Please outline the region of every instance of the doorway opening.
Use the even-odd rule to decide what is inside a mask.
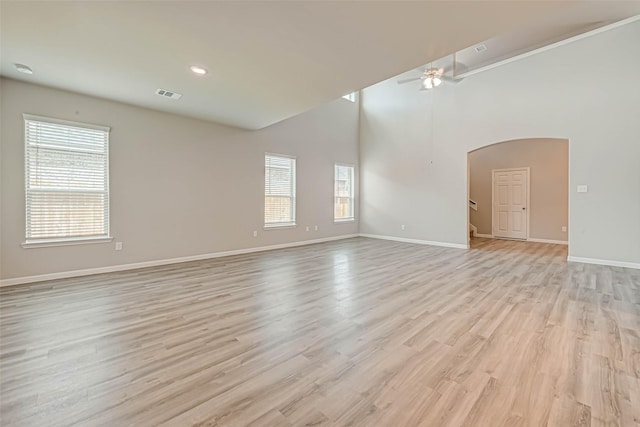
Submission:
[[[569,245],[569,143],[568,139],[550,138],[529,138],[499,142],[468,152],[468,228],[469,244],[473,238],[497,238]]]

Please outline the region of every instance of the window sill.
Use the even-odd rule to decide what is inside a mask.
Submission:
[[[104,243],[111,242],[113,239],[113,237],[102,237],[98,238],[87,238],[65,239],[52,239],[36,241],[27,241],[21,244],[22,247],[27,249],[34,248],[50,247],[63,246],[68,246],[89,244]]]
[[[264,225],[264,230],[282,229],[285,228],[295,228],[297,227],[296,223],[285,223],[281,224]]]
[[[355,222],[355,218],[347,218],[343,219],[334,219],[334,223],[346,223]]]

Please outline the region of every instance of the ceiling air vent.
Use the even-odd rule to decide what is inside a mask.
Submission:
[[[474,49],[477,53],[480,53],[486,51],[487,49],[486,45],[482,44],[475,46]]]
[[[178,93],[162,89],[157,89],[154,93],[160,96],[176,100],[180,99],[182,95]]]

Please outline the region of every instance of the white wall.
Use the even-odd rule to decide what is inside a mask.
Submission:
[[[467,244],[467,152],[500,141],[526,138],[565,138],[570,140],[570,219],[569,250],[571,256],[640,264],[640,86],[636,83],[640,68],[640,57],[637,53],[640,40],[640,21],[632,23],[470,77],[456,85],[446,84],[432,91],[420,92],[417,84],[399,85],[392,79],[364,90],[362,96],[360,130],[361,200],[361,232],[366,233],[460,244]],[[589,193],[575,193],[576,184],[589,184]],[[406,224],[406,231],[401,231],[400,224]]]
[[[493,214],[492,203],[492,170],[509,168],[528,167],[530,171],[529,194],[529,238],[562,241],[567,241],[567,231],[561,231],[568,223],[568,141],[560,139],[526,139],[499,143],[476,150],[469,154],[469,195],[477,204],[477,210],[470,209],[470,223],[476,227],[479,234],[491,235]]]
[[[1,99],[1,240],[0,278],[5,279],[190,256],[358,233],[358,222],[333,224],[333,178],[335,162],[358,164],[358,104],[341,99],[260,131],[251,132],[63,91],[2,79],[0,83]],[[23,249],[25,224],[24,215],[24,164],[23,113],[110,126],[110,167],[111,235],[124,244],[124,250],[115,252],[113,243],[57,247]],[[297,156],[297,228],[263,231],[264,152],[280,153]],[[258,230],[259,238],[252,238],[253,230]],[[314,224],[319,226],[319,232],[312,231]],[[311,226],[311,232],[304,231],[307,225]]]

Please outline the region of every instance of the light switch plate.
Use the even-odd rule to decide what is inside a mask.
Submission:
[[[577,192],[580,193],[587,193],[588,191],[588,186],[586,185],[578,185],[577,188]]]

